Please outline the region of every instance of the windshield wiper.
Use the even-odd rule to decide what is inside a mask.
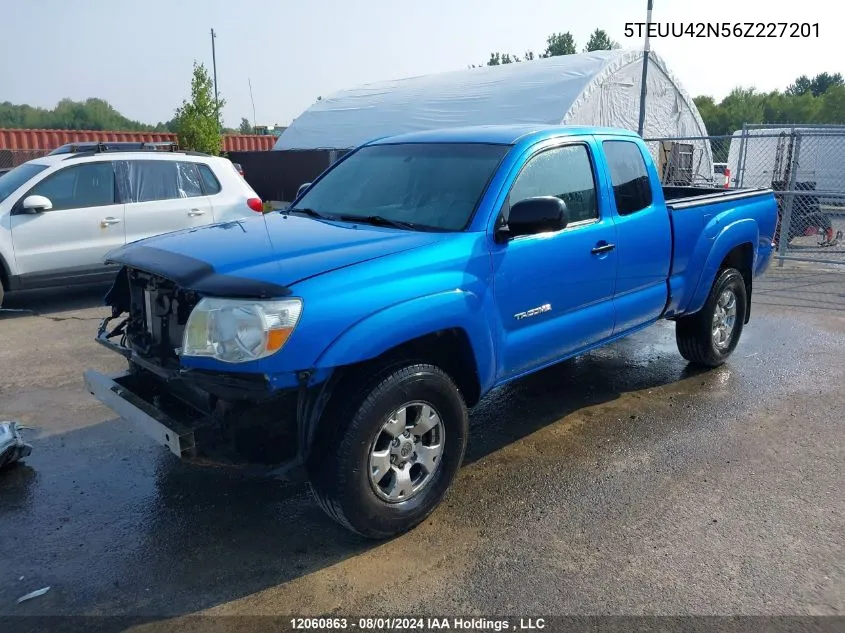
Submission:
[[[379,215],[361,216],[350,214],[342,214],[336,217],[342,220],[346,221],[362,223],[378,226],[386,226],[408,230],[417,230],[417,224],[402,221],[389,219]]]
[[[319,212],[311,208],[288,208],[280,211],[285,214],[296,212],[312,217],[322,219],[335,219],[335,216],[326,215]]]

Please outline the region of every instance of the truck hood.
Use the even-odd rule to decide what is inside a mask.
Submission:
[[[433,243],[444,238],[444,233],[408,231],[343,222],[326,221],[298,216],[273,213],[248,219],[180,231],[150,238],[129,244],[109,253],[105,261],[142,270],[170,279],[182,288],[213,296],[246,297],[276,297],[290,294],[290,286],[302,280],[355,264]]]

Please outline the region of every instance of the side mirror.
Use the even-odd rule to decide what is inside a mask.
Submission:
[[[30,213],[38,213],[52,209],[52,203],[47,197],[38,195],[30,195],[24,199],[21,205],[25,212]]]
[[[298,189],[296,195],[297,200],[312,184],[311,182],[306,182],[308,183],[303,183]]]
[[[565,228],[568,222],[567,210],[565,202],[559,198],[552,196],[543,196],[524,199],[518,202],[511,207],[507,223],[507,234],[512,237],[555,231]]]

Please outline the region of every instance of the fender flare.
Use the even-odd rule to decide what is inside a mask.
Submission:
[[[489,388],[495,379],[495,347],[487,311],[481,299],[473,293],[459,289],[416,298],[392,305],[368,316],[349,327],[327,346],[314,363],[314,369],[328,369],[372,359],[397,346],[415,339],[444,330],[459,329],[466,334],[473,354],[482,394]]]
[[[759,227],[754,219],[746,218],[727,225],[715,238],[709,253],[702,267],[697,284],[689,302],[684,311],[686,313],[694,313],[700,310],[705,303],[723,261],[734,248],[743,244],[750,243],[753,249],[752,272],[755,266],[757,255],[757,246],[759,242]],[[705,228],[705,240],[707,231]]]

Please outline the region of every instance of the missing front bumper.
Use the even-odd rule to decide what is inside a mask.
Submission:
[[[134,425],[158,443],[168,447],[173,454],[181,458],[191,458],[197,456],[195,433],[195,427],[189,426],[174,419],[129,389],[135,379],[131,372],[127,372],[111,378],[93,370],[88,370],[83,373],[86,387],[90,393],[120,416]]]
[[[133,365],[130,370],[117,376],[107,376],[91,369],[83,374],[88,391],[117,414],[175,455],[190,462],[226,466],[288,467],[299,461],[297,429],[297,392],[291,391],[278,393],[270,399],[251,398],[242,392],[240,400],[223,400],[202,388],[202,379],[212,377],[191,374],[191,379],[179,378],[164,379]],[[210,386],[219,388],[224,377],[215,377]]]

